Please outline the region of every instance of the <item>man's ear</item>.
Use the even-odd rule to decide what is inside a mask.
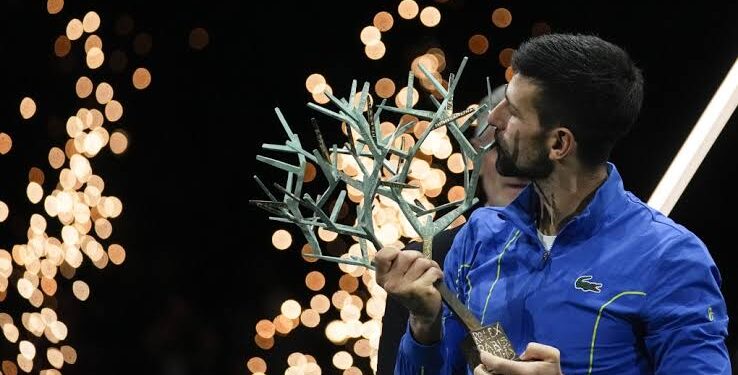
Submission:
[[[573,155],[576,145],[575,137],[571,130],[565,127],[558,127],[551,130],[550,133],[552,138],[549,156],[551,160],[560,160],[569,155]]]

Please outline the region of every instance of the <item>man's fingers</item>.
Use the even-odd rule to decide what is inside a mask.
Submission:
[[[509,375],[544,374],[561,375],[560,362],[559,360],[560,356],[559,350],[551,346],[535,343],[530,343],[525,351],[520,358],[523,361],[513,361],[498,357],[483,351],[480,352],[481,360],[485,370],[489,373]]]
[[[419,277],[425,273],[427,269],[433,267],[433,262],[427,258],[422,257],[414,259],[414,261],[405,273],[403,278],[410,282],[417,280]]]
[[[473,375],[491,375],[492,373],[488,371],[487,370],[484,365],[479,364],[474,370]]]
[[[495,373],[497,374],[514,375],[524,374],[525,366],[524,368],[525,363],[512,361],[496,356],[484,351],[480,351],[482,364],[488,372],[486,374]],[[485,374],[484,371],[480,374]]]
[[[554,347],[538,343],[532,342],[527,345],[527,346],[525,351],[520,355],[521,360],[536,360],[550,362],[560,362],[560,353],[558,349]]]
[[[430,268],[437,264],[430,260],[426,259],[422,253],[418,251],[402,251],[389,247],[380,250],[375,256],[375,262],[377,274],[377,283],[390,293],[398,293],[401,289],[405,289],[409,283],[414,283]],[[406,273],[410,271],[409,275]]]
[[[426,270],[417,280],[423,285],[431,285],[437,281],[443,278],[443,273],[440,269],[435,267],[431,267]]]
[[[386,247],[383,248],[375,254],[374,261],[376,269],[377,274],[381,276],[387,274],[391,268],[393,263],[396,259],[400,253],[400,250],[393,247]]]
[[[416,259],[423,257],[422,252],[416,251],[402,251],[398,256],[395,262],[389,272],[400,276],[404,275]]]

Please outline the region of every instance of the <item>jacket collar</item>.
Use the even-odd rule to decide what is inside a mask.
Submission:
[[[598,188],[589,204],[576,216],[567,223],[558,234],[557,243],[566,242],[576,242],[588,239],[605,223],[610,216],[620,210],[622,206],[621,202],[625,200],[626,196],[621,177],[613,163],[607,163],[608,176],[605,182]],[[500,217],[505,220],[509,220],[524,233],[536,238],[537,234],[535,219],[539,208],[539,198],[531,184],[523,190],[513,202],[503,209],[499,209]]]

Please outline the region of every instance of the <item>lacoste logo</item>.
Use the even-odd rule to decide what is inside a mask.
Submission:
[[[577,278],[575,282],[575,288],[581,290],[585,292],[589,292],[600,293],[603,285],[602,283],[594,282],[589,281],[594,277],[590,275],[584,275]]]

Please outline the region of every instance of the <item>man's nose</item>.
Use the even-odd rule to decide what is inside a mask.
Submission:
[[[506,119],[503,113],[504,111],[502,107],[504,104],[504,99],[494,107],[490,112],[488,118],[488,124],[496,127],[498,131],[505,129],[506,125]]]

